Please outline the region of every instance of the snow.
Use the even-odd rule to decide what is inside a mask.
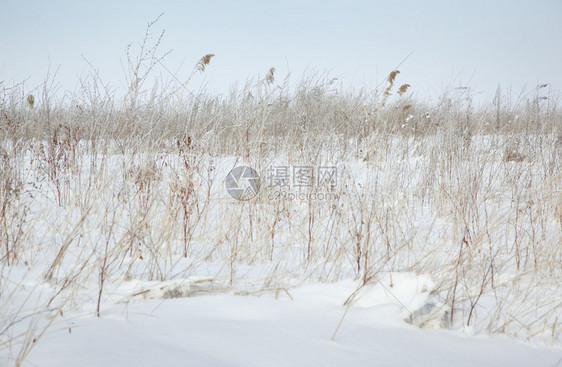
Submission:
[[[334,284],[306,286],[290,291],[293,301],[282,291],[276,300],[273,294],[242,296],[231,294],[221,294],[160,300],[149,300],[127,306],[117,305],[105,310],[101,318],[94,317],[91,313],[66,315],[63,322],[57,322],[34,349],[26,362],[31,366],[193,366],[420,366],[557,366],[562,360],[562,349],[554,347],[540,347],[505,337],[491,336],[469,336],[467,332],[421,329],[403,321],[403,308],[378,289],[365,293],[370,300],[363,305],[350,307],[334,340],[330,340],[347,307],[341,305],[356,285],[352,280]]]
[[[109,155],[103,164],[84,154],[74,173],[62,172],[60,181],[43,176],[40,163],[26,163],[27,192],[12,212],[28,214],[26,221],[11,215],[13,232],[21,221],[25,235],[15,264],[0,267],[0,327],[8,332],[0,334],[0,365],[13,365],[27,338],[38,338],[22,365],[29,366],[404,366],[562,366],[560,323],[561,302],[559,220],[546,210],[542,192],[524,191],[525,175],[539,175],[541,166],[532,167],[513,183],[511,173],[528,164],[491,159],[486,164],[462,159],[437,181],[431,161],[434,149],[416,147],[401,159],[399,144],[387,154],[380,153],[372,159],[351,158],[338,166],[344,184],[354,190],[341,190],[342,199],[329,201],[332,211],[323,210],[322,203],[295,200],[281,204],[263,199],[252,206],[232,200],[223,186],[226,173],[243,162],[235,157],[201,157],[196,173],[184,172],[181,159],[174,155]],[[462,259],[456,250],[467,232],[450,202],[430,192],[449,188],[453,196],[464,197],[457,181],[462,176],[479,178],[480,186],[474,189],[481,201],[475,208],[471,230],[487,241],[475,242]],[[362,220],[373,221],[371,242],[364,245],[370,256],[362,271],[356,271],[355,237],[366,234]],[[195,214],[183,220],[177,189],[194,183]],[[511,249],[520,227],[530,234],[519,240],[526,250],[539,248],[538,254],[527,252],[520,272]],[[452,316],[446,303],[457,270],[463,274]],[[310,210],[314,210],[313,253],[308,261],[306,224]],[[50,279],[46,275],[65,241],[71,243]],[[184,239],[181,230],[185,223],[193,232],[184,258]],[[102,266],[105,274],[99,319],[96,314]],[[269,161],[270,165],[297,165],[281,155]],[[485,154],[492,143],[482,138],[477,154]],[[512,203],[513,187],[521,190],[521,205]],[[54,311],[61,312],[42,336],[41,332]],[[494,272],[491,282],[486,276],[489,263]],[[527,216],[508,217],[526,209]],[[381,218],[387,227],[374,226]],[[466,327],[469,312],[472,324]]]

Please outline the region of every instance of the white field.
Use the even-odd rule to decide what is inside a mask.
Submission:
[[[470,135],[468,140],[438,129],[435,133],[421,136],[374,133],[359,143],[336,136],[322,144],[315,140],[303,150],[292,148],[241,158],[207,151],[202,144],[165,140],[159,145],[144,146],[141,140],[122,141],[82,140],[77,143],[61,134],[58,141],[1,141],[1,170],[0,365],[59,366],[301,365],[462,366],[559,366],[562,359],[562,144],[557,134]],[[241,164],[255,167],[266,184],[268,167],[337,166],[336,187],[290,188],[292,193],[313,193],[302,200],[278,199],[273,188],[263,187],[257,198],[243,203],[229,197],[223,182],[230,169]]]

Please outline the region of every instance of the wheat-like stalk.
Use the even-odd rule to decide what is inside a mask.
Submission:
[[[403,95],[407,90],[410,86],[410,84],[404,84],[399,88],[398,93],[399,95]]]
[[[272,84],[274,82],[274,78],[275,68],[273,67],[271,67],[266,75],[265,79],[268,84]]]
[[[180,102],[184,92],[189,82],[197,70],[198,71],[204,72],[206,66],[210,63],[211,59],[211,58],[215,56],[215,54],[206,54],[197,62],[193,70],[183,85],[173,110],[174,114]],[[170,115],[170,119],[172,118]],[[168,120],[169,124],[170,120]]]
[[[205,67],[210,63],[211,59],[211,58],[215,56],[215,54],[207,54],[201,58],[196,65],[196,69],[202,72],[205,71]]]
[[[381,103],[381,107],[385,106],[387,101],[391,94],[391,91],[395,81],[396,77],[400,72],[399,70],[393,70],[389,75],[387,79],[388,83],[389,83],[388,87],[384,90],[383,95],[383,97]]]
[[[28,104],[32,109],[34,106],[35,99],[34,96],[30,94],[29,96],[28,94],[27,101]]]
[[[393,85],[396,77],[400,72],[399,70],[395,70],[391,72],[388,77],[387,80],[391,86]]]

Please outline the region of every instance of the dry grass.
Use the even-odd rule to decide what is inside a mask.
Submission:
[[[560,341],[562,262],[562,115],[550,91],[542,86],[509,104],[500,92],[489,105],[474,107],[468,90],[448,90],[436,104],[423,104],[406,93],[410,84],[403,84],[392,94],[399,70],[391,71],[384,91],[342,91],[331,78],[312,75],[290,90],[286,81],[276,84],[272,67],[264,79],[224,96],[185,93],[193,73],[180,86],[164,80],[153,88],[144,87],[147,76],[138,72],[153,68],[161,59],[150,57],[159,43],[141,50],[140,65],[130,62],[130,88],[124,99],[105,92],[96,73],[80,83],[80,89],[55,102],[45,81],[42,97],[35,98],[21,85],[0,88],[0,270],[2,277],[0,303],[0,345],[16,347],[20,362],[57,313],[70,310],[85,297],[85,285],[96,287],[98,316],[104,305],[104,290],[127,279],[162,280],[196,275],[203,264],[213,264],[213,279],[243,291],[256,292],[266,289],[285,289],[309,281],[328,282],[351,276],[369,283],[385,272],[417,272],[431,275],[437,284],[431,295],[442,306],[438,322],[449,327],[475,326],[481,331]],[[290,200],[266,189],[254,201],[243,203],[224,199],[222,181],[234,164],[246,163],[264,171],[271,165],[303,166],[338,165],[339,180],[336,187],[305,190],[304,200]],[[26,274],[40,273],[50,290],[34,301],[8,285],[18,281],[15,269],[28,269]],[[214,54],[208,54],[196,63],[194,72],[204,72]],[[36,316],[27,333],[18,328],[22,317]],[[242,269],[249,265],[262,270],[249,282]],[[314,200],[310,194],[323,194],[322,200]]]

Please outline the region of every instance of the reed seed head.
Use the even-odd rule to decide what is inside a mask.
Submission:
[[[274,78],[275,68],[273,67],[271,67],[266,75],[265,79],[267,83],[268,84],[272,84],[274,82]]]
[[[393,85],[396,77],[400,72],[399,70],[394,70],[389,74],[388,79],[387,79],[391,86]]]
[[[215,56],[215,54],[207,54],[200,59],[196,65],[197,70],[201,71],[202,72],[204,71],[206,66],[210,63],[211,59],[211,58]]]
[[[28,94],[27,101],[28,105],[32,108],[34,107],[34,103],[35,101],[34,96],[30,94],[29,96]]]
[[[404,84],[399,88],[398,93],[399,95],[403,95],[407,90],[410,86],[410,84]]]

